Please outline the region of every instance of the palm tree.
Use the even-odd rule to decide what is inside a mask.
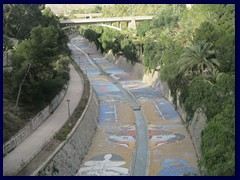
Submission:
[[[179,65],[180,71],[182,73],[187,76],[190,75],[190,76],[195,75],[209,76],[213,75],[213,74],[219,66],[220,64],[216,58],[215,57],[215,52],[212,48],[213,45],[204,41],[200,41],[200,42],[196,44],[192,44],[189,46],[185,47],[184,52],[181,57],[177,64]]]

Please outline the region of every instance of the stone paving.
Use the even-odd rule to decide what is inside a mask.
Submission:
[[[149,158],[145,163],[146,168],[144,174],[151,176],[176,176],[193,173],[197,172],[197,159],[195,150],[193,144],[186,128],[177,112],[173,108],[172,104],[162,97],[158,91],[148,86],[140,80],[134,79],[127,73],[105,59],[103,55],[97,52],[92,48],[88,46],[88,42],[84,39],[80,37],[73,38],[70,47],[73,52],[74,60],[78,63],[80,67],[87,75],[100,100],[100,114],[98,124],[98,128],[95,137],[88,153],[85,158],[83,163],[77,174],[78,175],[135,175],[132,170],[139,164],[135,164],[134,157],[136,150],[136,139],[139,134],[138,141],[141,142],[146,138],[149,146],[140,148],[148,148]],[[121,90],[118,84],[134,96],[140,106],[143,113],[143,117],[146,121],[148,131],[146,136],[145,132],[138,134],[136,124],[136,119],[140,115],[133,111],[132,104],[127,100],[126,95]],[[96,68],[96,65],[89,63],[87,59],[76,47],[89,54],[92,60],[106,73],[113,78],[119,84],[114,83],[106,75]]]

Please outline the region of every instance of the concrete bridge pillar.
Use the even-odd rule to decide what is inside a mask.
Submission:
[[[134,17],[129,24],[128,22],[128,29],[132,29],[136,30],[136,22]]]
[[[122,29],[122,22],[118,22],[117,25],[118,28]]]

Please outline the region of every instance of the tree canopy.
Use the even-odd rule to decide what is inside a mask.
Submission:
[[[52,101],[52,100],[60,91],[69,79],[69,71],[68,67],[70,51],[67,45],[68,38],[67,37],[61,28],[58,18],[53,14],[49,8],[44,9],[46,6],[39,4],[4,4],[4,22],[3,26],[4,34],[4,50],[7,50],[15,46],[12,50],[13,54],[11,58],[11,67],[7,69],[4,67],[4,142],[22,128],[29,119],[32,116]],[[18,40],[18,45],[13,45],[11,39]]]

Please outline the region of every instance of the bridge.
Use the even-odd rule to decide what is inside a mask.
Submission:
[[[117,22],[117,28],[120,29],[122,28],[122,22],[127,22],[127,27],[129,28],[136,29],[136,22],[141,21],[152,20],[153,16],[131,16],[127,17],[121,17],[105,18],[101,18],[83,19],[73,19],[61,20],[60,23],[62,24],[66,24],[68,27],[70,24],[71,28],[73,26],[85,25],[96,24],[110,23],[110,26],[112,26],[112,28],[116,29],[115,25],[114,27],[113,24],[113,23]],[[66,29],[67,27],[63,28]]]
[[[98,17],[101,17],[102,15],[102,13],[93,13],[83,14],[75,13],[77,14],[73,14],[73,17],[79,18],[90,19]]]

